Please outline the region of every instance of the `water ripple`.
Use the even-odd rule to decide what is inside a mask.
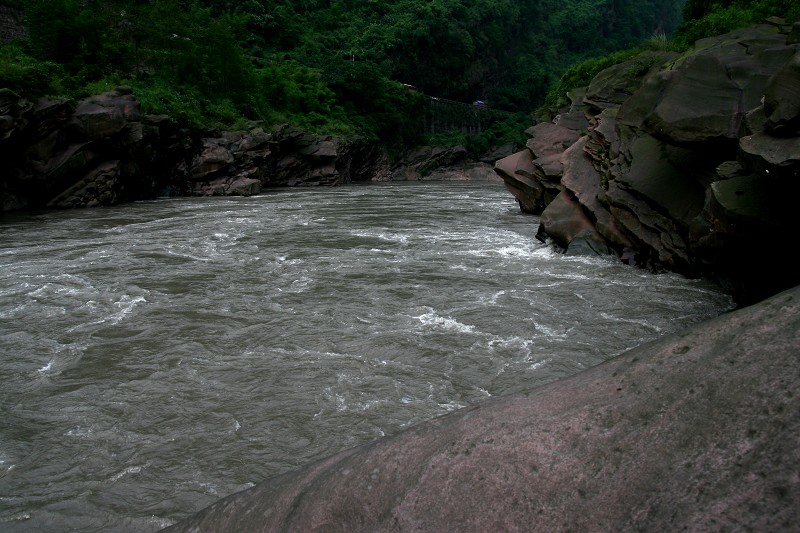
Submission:
[[[633,346],[729,310],[733,302],[710,284],[673,275],[650,275],[606,258],[565,257],[535,240],[536,218],[523,215],[505,189],[491,184],[414,184],[273,192],[256,197],[160,200],[112,208],[14,215],[0,223],[0,408],[0,529],[11,531],[154,531],[222,497],[271,476],[478,401],[552,381],[601,362]]]

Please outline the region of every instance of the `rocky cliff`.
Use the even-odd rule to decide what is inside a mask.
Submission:
[[[572,105],[553,120],[530,127],[527,148],[497,162],[496,169],[525,212],[540,215],[538,237],[553,242],[568,253],[616,254],[626,262],[654,270],[668,270],[716,279],[746,305],[800,283],[800,271],[788,260],[792,247],[789,229],[795,225],[793,204],[800,189],[800,25],[773,21],[700,41],[685,55],[649,52],[599,73],[588,86],[571,92]]]
[[[0,155],[4,167],[0,183],[0,212],[16,209],[90,207],[159,196],[250,195],[269,187],[327,185],[369,180],[389,174],[388,158],[379,145],[358,139],[340,139],[312,135],[298,128],[280,127],[267,132],[254,125],[250,130],[239,132],[203,132],[188,130],[166,116],[145,115],[128,87],[119,87],[113,91],[79,101],[44,98],[31,102],[7,89],[0,89]]]
[[[32,102],[7,89],[0,89],[0,154],[4,169],[0,179],[0,212],[28,208],[69,208],[108,205],[160,196],[190,196],[253,195],[271,187],[328,186],[367,181],[454,180],[500,181],[491,168],[494,160],[511,152],[510,146],[488,156],[492,161],[474,161],[463,147],[419,148],[392,162],[381,144],[360,139],[313,135],[297,127],[281,126],[265,131],[255,124],[246,131],[201,132],[188,129],[166,116],[144,114],[130,88],[120,87],[115,90],[78,101],[44,98]]]

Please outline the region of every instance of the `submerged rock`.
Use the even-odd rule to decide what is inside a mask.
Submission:
[[[442,531],[597,531],[794,531],[800,520],[800,448],[796,445],[800,427],[800,358],[800,286],[751,306],[642,346],[577,375],[522,393],[491,400],[416,426],[397,435],[345,451],[223,499],[164,531],[173,532],[261,531],[290,532],[337,531],[359,532]]]

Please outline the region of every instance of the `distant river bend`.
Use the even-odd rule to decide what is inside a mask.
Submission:
[[[5,215],[0,226],[0,531],[153,531],[182,518],[221,497],[288,470],[492,396],[523,390],[578,372],[645,342],[732,309],[732,300],[711,284],[670,274],[653,275],[611,259],[562,256],[534,239],[536,218],[521,214],[512,197],[498,184],[427,183],[278,191],[250,198],[166,199],[111,208]]]

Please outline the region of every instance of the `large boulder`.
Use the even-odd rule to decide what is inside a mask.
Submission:
[[[495,170],[503,179],[507,189],[513,194],[523,212],[533,214],[541,214],[544,209],[553,199],[555,195],[545,186],[545,181],[536,178],[537,168],[530,151],[526,149],[512,154],[495,162]]]
[[[331,531],[363,532],[520,531],[538,532],[729,531],[795,532],[800,521],[800,448],[796,445],[800,424],[800,358],[800,288],[794,288],[753,306],[724,315],[686,331],[646,344],[580,374],[522,393],[491,400],[424,423],[389,438],[343,452],[227,497],[163,531],[172,532],[300,532]]]

